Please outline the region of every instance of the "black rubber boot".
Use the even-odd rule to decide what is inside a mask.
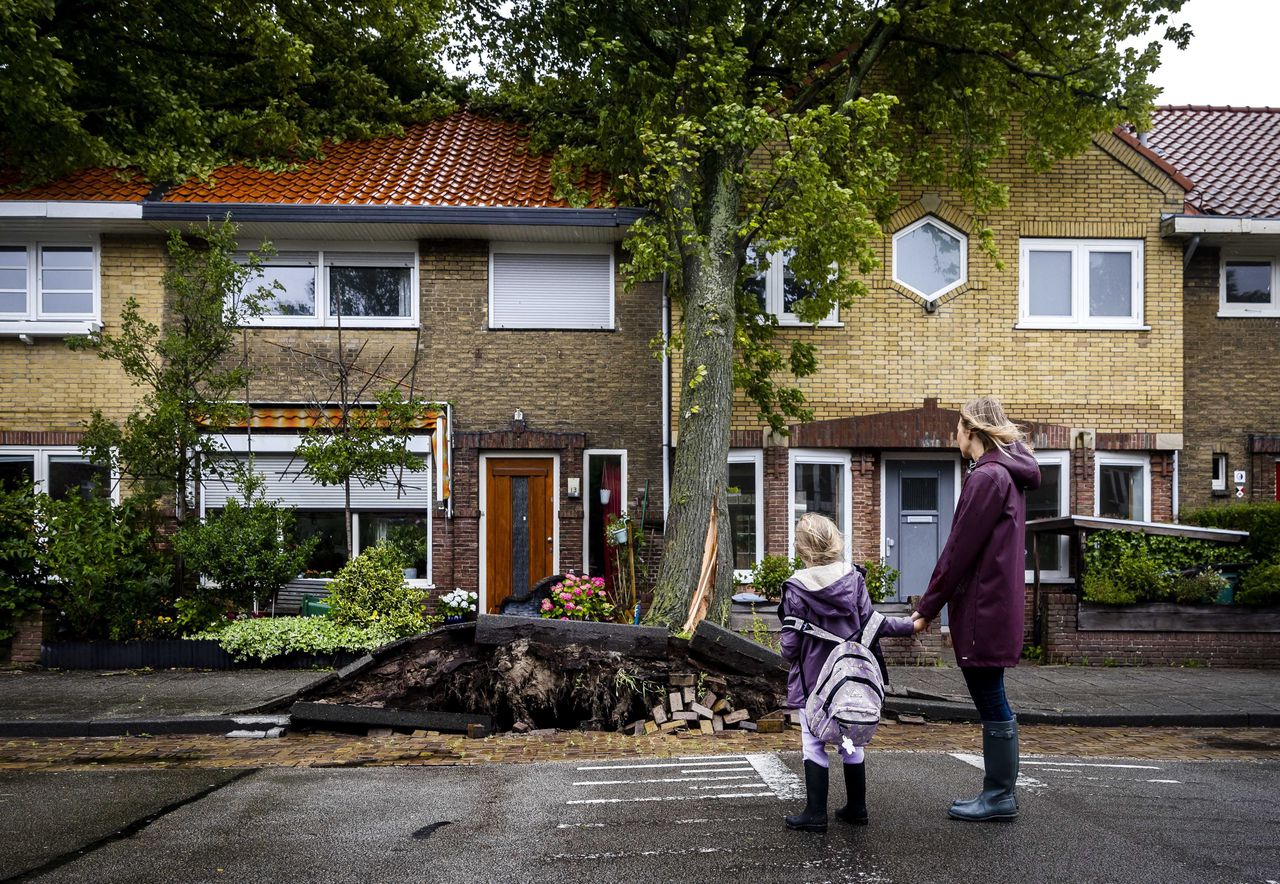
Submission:
[[[976,798],[954,802],[948,812],[951,818],[968,821],[1003,821],[1015,819],[1019,814],[1015,793],[1019,764],[1019,749],[1018,728],[1016,720],[1006,722],[983,722],[983,750],[985,773],[982,791]]]
[[[835,812],[836,817],[844,822],[855,825],[868,825],[869,819],[866,803],[866,774],[864,761],[856,764],[843,763],[847,800],[846,805]]]
[[[827,803],[828,799],[829,769],[807,759],[804,763],[807,797],[807,805],[802,813],[785,817],[786,826],[791,829],[804,831],[825,832],[828,826]]]

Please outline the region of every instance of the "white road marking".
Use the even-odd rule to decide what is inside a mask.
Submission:
[[[1181,781],[1174,780],[1170,779],[1148,779],[1143,781],[1149,783],[1172,784],[1181,784]]]
[[[709,781],[722,781],[754,779],[753,776],[694,776],[690,777],[660,778],[637,779],[633,780],[624,779],[600,781],[577,781],[572,783],[573,786],[613,785],[634,783],[641,784]],[[742,770],[753,770],[750,768],[742,768]]]
[[[1035,792],[1041,791],[1048,786],[1045,782],[1020,774],[1017,780],[1016,786]],[[983,756],[970,753],[950,753],[953,757],[986,772]]]
[[[603,828],[605,824],[601,823],[562,823],[557,825],[557,829],[578,828]]]
[[[734,759],[745,760],[748,756],[740,754],[735,755],[711,755],[689,756],[676,756],[674,760],[687,761],[711,761],[716,759],[726,761]]]
[[[805,797],[805,787],[798,777],[774,754],[752,754],[746,756],[751,765],[759,774],[761,779],[771,788],[778,799],[783,800],[801,799]]]
[[[689,786],[685,788],[694,790],[729,789],[757,789],[763,786],[758,782],[746,784],[735,785],[695,786]]]
[[[634,857],[649,857],[667,855],[678,855],[724,853],[730,853],[735,852],[733,848],[721,847],[700,847],[696,848],[674,849],[670,848],[620,852],[605,852],[586,854],[554,854],[549,858],[564,860],[588,860],[611,859]]]
[[[1022,758],[1019,765],[1026,766],[1078,767],[1154,770],[1161,770],[1162,768],[1158,766],[1130,764],[1089,763],[1079,762],[1030,760]]]
[[[682,801],[712,799],[738,799],[746,797],[776,797],[774,792],[741,792],[737,793],[706,795],[660,796],[633,798],[586,799],[568,800],[565,804],[572,805],[607,804],[670,801]]]
[[[714,818],[691,818],[675,820],[674,824],[709,824],[730,823],[754,821],[760,821],[773,819],[773,817],[757,816],[750,816],[746,817]]]
[[[741,766],[746,763],[742,761],[717,761],[701,763],[695,763],[678,761],[674,763],[627,764],[594,766],[582,766],[575,768],[580,771],[603,770],[652,769],[663,768],[700,768],[705,769],[724,768],[729,765]]]

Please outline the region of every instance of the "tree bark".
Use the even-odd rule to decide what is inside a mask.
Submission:
[[[647,621],[676,629],[685,621],[701,565],[712,505],[718,506],[717,571],[709,618],[719,622],[733,589],[733,562],[725,491],[733,399],[733,354],[738,258],[735,251],[740,197],[731,158],[717,157],[705,166],[703,239],[686,250],[682,267],[683,339],[679,431],[671,486],[666,541]]]

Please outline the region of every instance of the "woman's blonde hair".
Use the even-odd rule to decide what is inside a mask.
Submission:
[[[844,542],[839,530],[833,521],[826,516],[816,513],[806,513],[797,521],[795,529],[795,552],[808,568],[829,564],[843,558]]]
[[[963,423],[970,432],[977,434],[983,443],[986,451],[995,448],[1008,455],[1007,446],[1020,441],[1029,451],[1034,450],[1022,429],[1008,418],[998,397],[988,395],[971,400],[961,407],[960,412]]]

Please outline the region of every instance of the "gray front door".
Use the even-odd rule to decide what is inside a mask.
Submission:
[[[923,595],[951,527],[954,510],[956,461],[952,460],[919,460],[886,458],[885,520],[887,563],[901,572],[897,585],[896,601],[905,602],[909,596]]]

